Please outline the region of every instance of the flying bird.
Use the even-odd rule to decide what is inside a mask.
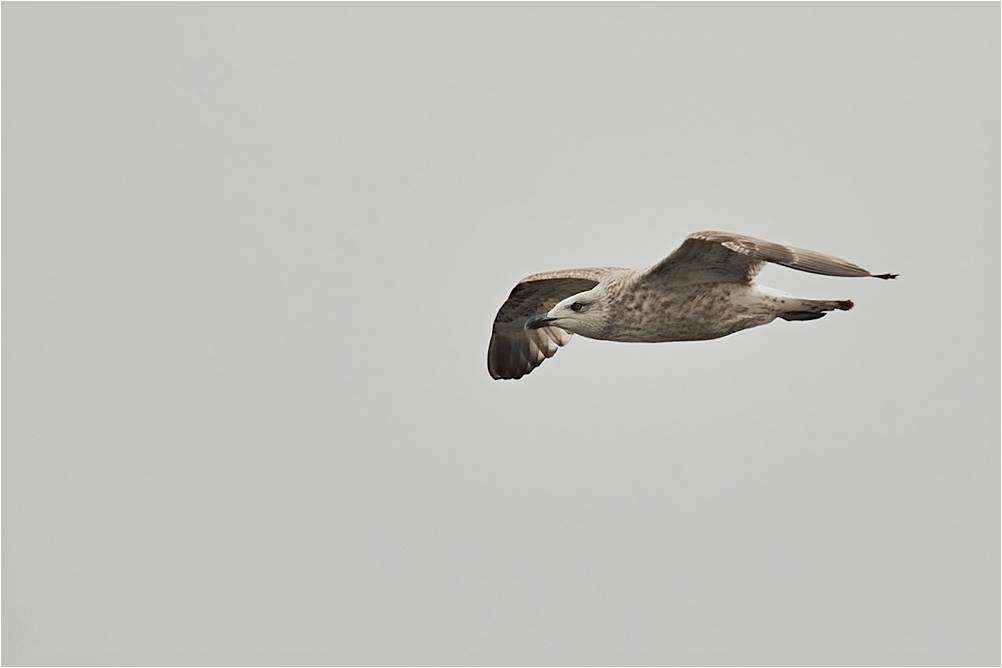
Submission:
[[[690,234],[676,251],[653,266],[635,270],[611,267],[585,268],[539,273],[526,277],[516,285],[494,319],[487,360],[489,373],[495,379],[518,379],[531,372],[577,334],[592,339],[631,342],[692,341],[714,339],[771,322],[778,317],[788,321],[816,320],[830,311],[852,309],[853,301],[803,299],[753,282],[755,277],[767,261],[809,273],[843,277],[897,278],[897,274],[873,274],[850,262],[823,254],[725,232],[705,231]]]

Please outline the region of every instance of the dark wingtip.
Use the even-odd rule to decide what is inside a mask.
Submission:
[[[870,276],[881,279],[885,280],[892,279],[896,279],[900,274],[896,274],[886,273],[888,274],[872,275]]]

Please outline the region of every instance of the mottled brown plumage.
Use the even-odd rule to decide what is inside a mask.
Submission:
[[[853,277],[874,276],[861,267],[835,257],[729,233],[708,231],[691,234],[675,252],[649,268],[638,270],[611,267],[568,270],[535,274],[520,281],[496,315],[488,352],[488,370],[494,379],[517,379],[530,372],[569,341],[574,332],[590,338],[629,342],[655,342],[701,340],[717,338],[780,318],[793,321],[818,319],[830,310],[848,310],[854,305],[848,300],[804,300],[752,282],[766,261],[822,275]],[[875,277],[889,280],[897,275],[883,274]]]

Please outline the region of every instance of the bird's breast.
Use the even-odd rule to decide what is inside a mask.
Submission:
[[[648,288],[641,286],[624,294],[614,309],[608,326],[606,339],[627,342],[655,342],[701,340],[718,338],[752,325],[746,323],[755,315],[743,295],[749,290],[749,286],[727,283],[714,283],[669,287]]]

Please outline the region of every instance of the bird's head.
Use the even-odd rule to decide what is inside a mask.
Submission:
[[[568,332],[591,338],[601,338],[609,323],[608,297],[604,286],[600,284],[594,288],[569,297],[558,303],[545,315],[533,316],[526,321],[525,328],[534,329],[551,326],[556,326]]]

